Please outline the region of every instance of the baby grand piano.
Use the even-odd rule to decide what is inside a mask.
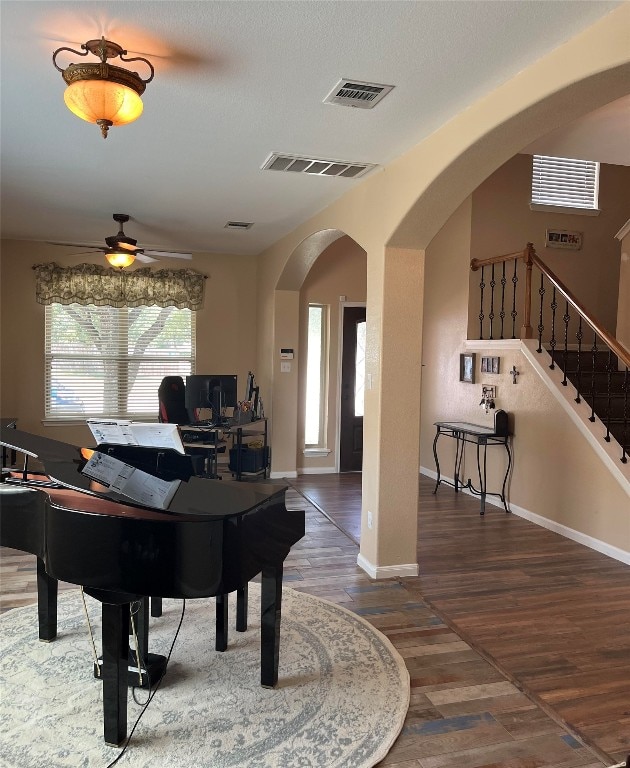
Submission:
[[[87,449],[0,426],[0,444],[41,462],[48,484],[28,485],[27,466],[0,485],[0,544],[33,553],[38,557],[38,582],[40,638],[48,641],[56,635],[56,580],[82,585],[87,593],[102,602],[102,666],[105,741],[115,746],[124,742],[127,730],[127,678],[131,603],[148,597],[193,598],[216,596],[224,611],[226,594],[238,590],[242,594],[251,579],[261,572],[261,685],[272,688],[277,683],[278,671],[283,563],[292,545],[304,536],[304,511],[287,511],[285,504],[286,486],[273,484],[246,484],[195,477],[185,464],[185,457],[175,456],[169,451],[100,445],[98,450]],[[138,482],[122,485],[118,480],[109,487],[96,479],[100,462],[122,462],[127,476],[133,475]],[[155,486],[168,492],[154,494]]]

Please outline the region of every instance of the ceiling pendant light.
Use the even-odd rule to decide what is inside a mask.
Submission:
[[[67,47],[58,48],[53,55],[53,65],[60,72],[68,86],[64,94],[65,105],[76,115],[82,119],[100,126],[103,138],[107,138],[109,128],[113,125],[121,125],[132,122],[142,114],[143,104],[140,96],[144,91],[147,83],[153,79],[155,69],[147,59],[141,57],[122,59],[128,53],[121,46],[102,37],[100,40],[91,40],[80,46],[84,53]],[[86,56],[91,53],[99,58],[100,62],[71,63],[64,70],[57,65],[56,58],[61,51],[69,51],[80,56]],[[142,61],[150,68],[150,77],[144,80],[135,72],[107,63],[107,59],[118,57],[125,62]]]
[[[122,269],[131,265],[135,260],[135,256],[132,252],[127,252],[120,250],[112,249],[109,251],[105,251],[105,256],[108,262],[113,266]]]

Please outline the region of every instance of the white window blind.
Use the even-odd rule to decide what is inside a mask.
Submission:
[[[532,191],[532,203],[534,204],[586,209],[598,209],[599,162],[548,156],[533,155]]]
[[[324,305],[310,304],[308,310],[307,362],[306,381],[305,434],[305,447],[324,447],[326,443],[326,413],[327,349],[327,309]]]
[[[158,413],[157,391],[162,378],[167,375],[188,375],[195,371],[195,311],[170,307],[145,306],[136,308],[70,304],[66,306],[56,303],[46,306],[45,329],[45,418],[66,418],[96,416],[127,418],[156,418]]]

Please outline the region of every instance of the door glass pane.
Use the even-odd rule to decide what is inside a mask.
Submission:
[[[305,426],[305,445],[316,446],[320,444],[321,436],[322,384],[323,326],[323,306],[311,305],[308,311],[307,367]]]
[[[364,414],[365,370],[365,353],[366,331],[366,321],[357,322],[356,333],[355,375],[355,400],[354,415],[361,418]]]

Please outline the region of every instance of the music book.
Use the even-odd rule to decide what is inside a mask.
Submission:
[[[178,426],[170,423],[153,423],[133,422],[128,420],[106,419],[99,419],[93,418],[86,421],[98,445],[104,443],[126,445],[133,445],[141,447],[166,448],[173,449],[182,454],[185,452]]]
[[[161,509],[167,508],[180,484],[179,480],[169,481],[163,480],[123,462],[107,454],[96,451],[82,469],[82,473],[94,480],[144,505]]]

